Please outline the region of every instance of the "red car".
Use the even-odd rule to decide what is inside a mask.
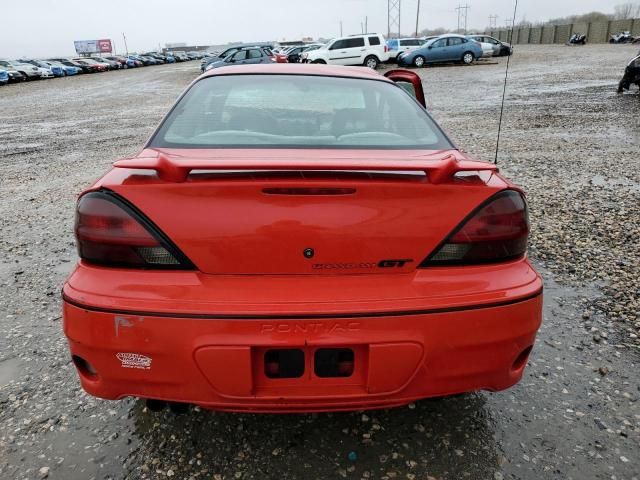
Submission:
[[[288,60],[288,56],[280,53],[273,53],[273,56],[277,64],[278,63],[289,63]]]
[[[529,224],[523,191],[497,173],[496,165],[474,160],[456,148],[426,111],[420,77],[399,69],[382,76],[367,68],[265,64],[219,68],[202,75],[185,91],[137,156],[122,160],[78,198],[75,230],[80,261],[63,287],[64,329],[83,388],[90,394],[111,400],[131,396],[150,399],[149,405],[188,404],[228,411],[287,412],[368,409],[402,405],[423,398],[480,390],[502,391],[520,381],[541,322],[542,281],[526,257]]]
[[[87,66],[92,67],[95,71],[100,72],[104,72],[109,70],[109,65],[105,63],[102,63],[90,58],[84,57],[80,58],[74,58],[73,61],[81,64]]]

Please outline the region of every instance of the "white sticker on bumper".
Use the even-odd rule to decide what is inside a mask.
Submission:
[[[147,369],[151,368],[152,359],[144,355],[135,353],[126,353],[122,352],[115,355],[121,362],[121,367],[126,368]]]

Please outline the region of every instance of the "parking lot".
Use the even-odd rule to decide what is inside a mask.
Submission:
[[[5,294],[0,300],[0,474],[1,479],[165,479],[304,479],[349,478],[438,480],[451,479],[640,479],[640,222],[640,93],[616,94],[617,83],[638,46],[615,45],[563,46],[520,46],[512,59],[499,162],[501,169],[528,192],[533,233],[529,252],[545,279],[545,319],[522,383],[505,392],[484,392],[422,402],[402,408],[370,412],[294,415],[263,415],[216,413],[194,409],[183,415],[147,412],[142,401],[109,402],[93,398],[82,392],[62,333],[59,290],[76,257],[72,228],[75,199],[80,190],[102,174],[114,160],[137,150],[185,86],[199,74],[198,61],[13,85],[0,89],[0,287]],[[421,69],[430,111],[460,147],[482,159],[493,160],[506,57],[473,65]]]

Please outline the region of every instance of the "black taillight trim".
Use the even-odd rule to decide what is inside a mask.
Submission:
[[[196,270],[196,266],[169,238],[166,234],[141,211],[129,201],[111,190],[101,189],[100,190],[87,192],[78,198],[78,202],[84,198],[98,198],[109,202],[124,210],[129,215],[142,225],[149,234],[179,262],[175,265],[163,264],[149,264],[141,266],[133,266],[125,263],[111,262],[101,262],[93,260],[83,259],[83,261],[93,265],[99,265],[108,267],[147,270]]]
[[[525,257],[526,253],[517,255],[504,257],[499,260],[491,259],[474,260],[442,261],[432,261],[432,259],[449,241],[453,237],[477,214],[488,205],[501,197],[514,194],[519,194],[523,201],[525,210],[525,214],[528,219],[528,205],[523,193],[517,190],[511,189],[505,189],[491,196],[471,211],[433,250],[418,266],[419,269],[455,266],[472,266],[477,265],[500,264],[520,259]]]

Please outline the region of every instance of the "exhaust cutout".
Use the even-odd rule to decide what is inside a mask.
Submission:
[[[189,408],[189,404],[185,403],[175,402],[169,402],[169,407],[171,412],[177,415],[184,414],[188,412]]]
[[[163,410],[167,405],[167,402],[163,401],[164,400],[147,399],[146,402],[146,407],[151,411],[155,412],[159,412]]]

